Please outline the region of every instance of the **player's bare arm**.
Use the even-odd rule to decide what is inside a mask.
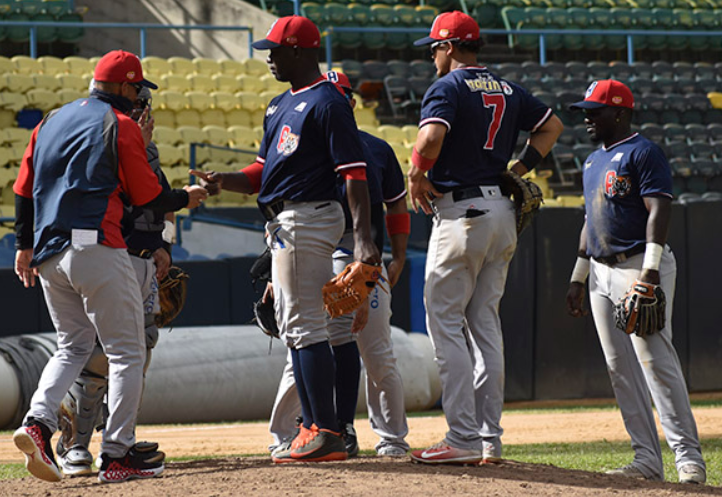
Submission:
[[[435,189],[431,182],[426,177],[426,171],[431,168],[421,164],[413,164],[409,172],[408,179],[408,188],[414,212],[418,212],[419,207],[425,214],[429,215],[433,213],[430,200],[436,197],[442,197],[443,195]],[[424,161],[424,159],[433,163],[439,156],[447,130],[445,125],[437,123],[429,123],[420,129],[418,134],[416,143],[414,148],[416,153],[422,158],[418,161]]]
[[[663,196],[648,196],[643,198],[644,203],[649,213],[646,229],[646,240],[648,244],[653,243],[664,247],[668,236],[671,213],[671,199]],[[658,270],[650,269],[641,269],[639,279],[640,281],[657,285],[660,284],[660,275]]]
[[[567,309],[568,313],[574,317],[580,317],[588,315],[588,310],[584,309],[583,305],[585,290],[585,283],[588,272],[588,268],[589,262],[587,254],[586,239],[586,221],[581,230],[577,258],[577,263],[571,279],[566,297]],[[586,272],[584,267],[586,259]]]
[[[377,248],[373,242],[370,226],[370,202],[368,188],[366,181],[359,180],[347,179],[346,184],[348,204],[353,221],[354,239],[355,244],[354,251],[354,255],[355,259],[365,263],[376,264],[380,264],[381,258]]]
[[[552,114],[549,118],[538,130],[531,134],[527,142],[527,147],[533,147],[543,157],[547,156],[563,131],[564,127],[559,118]],[[516,160],[511,168],[514,172],[522,176],[528,172],[532,168],[525,164],[520,160]]]
[[[396,233],[389,236],[392,255],[392,259],[387,268],[390,288],[396,285],[405,264],[407,246],[409,235],[408,233]],[[407,210],[405,197],[386,204],[387,215],[407,214]]]

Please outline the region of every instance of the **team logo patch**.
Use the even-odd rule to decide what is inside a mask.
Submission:
[[[274,114],[277,110],[278,107],[275,105],[273,105],[268,107],[266,112],[266,116],[270,116]]]
[[[617,105],[621,104],[623,102],[623,98],[620,96],[615,96],[613,97],[612,98],[612,103],[616,104]]]
[[[305,108],[307,106],[307,102],[303,101],[305,102],[302,102],[293,109],[298,112],[302,112]]]
[[[441,29],[439,32],[439,36],[443,38],[445,38],[449,36],[449,30],[447,29]]]
[[[587,89],[585,95],[585,99],[590,98],[593,92],[597,85],[597,81],[595,81],[591,83],[591,84]]]
[[[505,95],[511,95],[513,94],[513,90],[512,88],[506,81],[502,81],[501,84],[502,90]]]
[[[616,155],[612,158],[611,162],[621,162],[622,159],[624,154],[622,153],[624,152],[619,152],[615,154]]]
[[[298,147],[300,140],[300,136],[297,134],[291,133],[291,127],[288,125],[284,125],[281,130],[280,136],[277,145],[277,149],[278,153],[282,154],[287,156],[292,154]]]
[[[129,71],[128,73],[127,71],[126,77],[130,80],[134,79],[136,73],[133,71]]]
[[[293,45],[297,44],[297,40],[298,41],[296,36],[291,36],[286,38],[286,42],[291,45]]]
[[[630,192],[632,187],[631,178],[624,176],[617,176],[616,171],[611,170],[606,173],[605,180],[605,195],[609,198],[618,197],[622,198],[627,196]]]

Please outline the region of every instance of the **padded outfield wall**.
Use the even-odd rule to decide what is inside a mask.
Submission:
[[[579,230],[583,222],[584,210],[577,208],[543,208],[531,227],[521,235],[518,249],[510,268],[506,291],[500,306],[505,338],[507,400],[558,399],[612,397],[612,392],[592,318],[574,319],[565,314],[565,297],[568,281],[576,256]],[[669,243],[677,257],[678,275],[673,318],[674,340],[691,391],[722,390],[722,377],[719,373],[722,360],[722,309],[719,283],[722,279],[722,202],[674,203]],[[177,262],[191,275],[187,305],[176,321],[175,326],[246,324],[252,319],[251,303],[261,295],[255,291],[247,275],[255,257],[235,257],[221,260]],[[407,331],[424,332],[423,288],[424,262],[423,248],[429,233],[429,219],[416,214],[413,218],[411,247],[418,249],[410,251],[406,268],[393,292],[393,324]],[[1,269],[0,288],[2,316],[1,336],[50,331],[52,327],[39,286],[24,290],[11,269]]]

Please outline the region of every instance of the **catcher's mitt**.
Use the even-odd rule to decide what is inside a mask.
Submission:
[[[177,266],[171,266],[167,275],[160,284],[158,292],[161,312],[155,318],[155,323],[159,328],[167,326],[172,320],[176,318],[183,308],[186,299],[187,291],[187,280],[190,276]]]
[[[363,303],[375,286],[380,278],[383,282],[380,267],[356,261],[346,266],[342,272],[335,276],[323,286],[322,292],[325,308],[332,319],[354,311]]]
[[[615,306],[614,313],[616,326],[628,334],[634,333],[641,337],[649,336],[665,328],[666,310],[666,297],[661,287],[657,285],[636,281]]]
[[[501,187],[503,194],[509,196],[515,204],[517,231],[518,235],[531,223],[533,218],[537,213],[543,201],[543,194],[539,186],[532,182],[523,178],[511,170],[506,170],[501,175],[502,184]]]
[[[280,338],[280,333],[276,322],[273,298],[268,298],[267,302],[263,302],[262,296],[253,306],[253,310],[255,318],[255,322],[262,331],[265,334],[273,338]]]

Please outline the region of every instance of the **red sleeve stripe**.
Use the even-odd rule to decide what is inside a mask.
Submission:
[[[340,176],[342,177],[344,181],[348,180],[367,181],[366,172],[366,167],[354,167],[356,168],[345,169],[339,172]]]
[[[550,107],[545,114],[539,122],[534,126],[530,132],[530,133],[534,133],[535,132],[548,120],[552,113],[552,109]]]
[[[396,201],[406,196],[407,195],[407,191],[405,188],[400,194],[392,198],[383,200],[384,203],[391,203]]]
[[[447,132],[451,130],[451,126],[449,122],[441,118],[440,118],[433,117],[422,120],[419,124],[419,128],[431,123],[440,123],[444,124],[447,128]]]
[[[254,163],[242,169],[241,172],[245,174],[253,190],[253,193],[259,193],[262,180],[263,163],[255,162]]]
[[[339,165],[335,168],[336,173],[337,172],[346,169],[362,167],[364,168],[368,165],[364,162],[353,162],[355,163],[351,163]]]

